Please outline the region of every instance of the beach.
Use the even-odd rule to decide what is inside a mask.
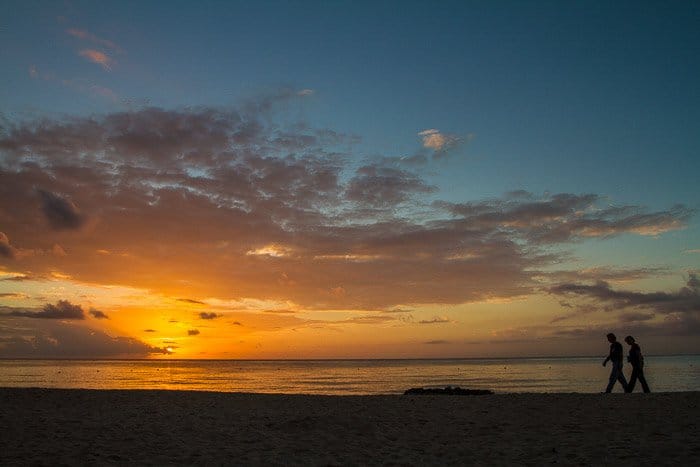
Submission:
[[[252,394],[186,391],[126,390],[30,389],[0,388],[0,465],[9,465],[263,465],[497,465],[512,464],[629,465],[690,464],[700,455],[700,438],[698,431],[700,392],[636,394],[500,394],[480,396],[328,396]]]

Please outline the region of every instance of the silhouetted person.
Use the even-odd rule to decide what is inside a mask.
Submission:
[[[612,361],[612,368],[609,379],[609,382],[605,392],[609,394],[612,390],[616,381],[619,381],[623,387],[623,390],[627,391],[627,382],[622,370],[623,362],[623,349],[621,344],[617,342],[616,337],[613,333],[607,334],[607,338],[611,345],[609,354],[603,362],[603,366],[606,366],[608,361]]]
[[[640,346],[637,344],[632,336],[627,336],[624,341],[630,345],[629,354],[627,360],[632,366],[632,371],[626,392],[631,393],[634,389],[637,380],[638,378],[645,393],[649,393],[650,390],[643,373],[644,360],[642,355]]]

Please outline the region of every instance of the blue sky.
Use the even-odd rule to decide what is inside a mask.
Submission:
[[[646,2],[531,2],[397,2],[168,2],[4,2],[2,31],[4,90],[1,95],[5,114],[110,112],[121,105],[53,83],[26,80],[30,66],[62,80],[75,80],[112,89],[118,100],[167,107],[235,104],[239,99],[281,86],[315,90],[314,99],[299,110],[311,124],[361,136],[357,154],[409,155],[416,148],[416,133],[430,127],[461,136],[474,135],[456,166],[449,166],[461,195],[499,194],[510,189],[606,192],[620,201],[655,205],[698,198],[693,176],[698,168],[700,98],[695,79],[700,73],[698,54],[700,9],[691,2],[678,2],[662,7]],[[119,45],[110,73],[76,55],[82,41],[64,33],[69,28],[82,29]]]
[[[690,213],[700,208],[700,136],[700,5],[696,2],[468,2],[271,1],[267,2],[78,2],[3,1],[0,7],[0,109],[4,128],[41,126],[42,119],[58,122],[130,112],[156,107],[171,112],[205,108],[235,109],[286,91],[300,98],[277,103],[268,125],[290,129],[301,121],[306,128],[329,129],[349,136],[335,149],[344,153],[342,179],[349,184],[356,168],[384,159],[426,156],[425,164],[392,166],[407,171],[401,185],[417,191],[409,210],[430,210],[432,201],[459,203],[501,199],[510,191],[525,190],[541,201],[556,193],[597,194],[596,206],[636,206],[640,212],[669,213],[678,223],[614,230],[612,234],[586,233],[575,241],[553,247],[563,255],[548,268],[663,268],[671,273],[647,280],[675,289],[700,267],[700,222],[696,213],[687,216],[671,209],[680,204]],[[9,232],[18,220],[8,217],[0,232]],[[650,282],[639,282],[648,291]]]

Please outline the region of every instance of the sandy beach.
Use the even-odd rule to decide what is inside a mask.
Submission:
[[[700,437],[698,431],[700,392],[645,394],[501,394],[481,396],[318,396],[164,391],[21,389],[0,389],[0,465],[85,465],[108,464],[150,465],[281,465],[501,465],[505,464],[640,465],[688,465],[700,457]]]

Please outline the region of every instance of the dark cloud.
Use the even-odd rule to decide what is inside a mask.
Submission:
[[[68,200],[56,194],[42,190],[37,191],[40,194],[42,210],[48,220],[51,227],[56,230],[71,229],[77,229],[84,225],[86,218],[79,210],[75,204]]]
[[[559,270],[542,273],[541,278],[558,282],[606,281],[621,282],[625,282],[653,277],[657,277],[670,274],[672,272],[667,268],[656,267],[634,268],[626,268],[597,267],[578,270]],[[566,302],[561,302],[560,305],[564,307]],[[568,304],[569,308],[572,305]]]
[[[655,314],[650,312],[645,313],[643,312],[626,312],[620,314],[619,318],[620,322],[629,323],[654,320]]]
[[[451,320],[445,317],[434,317],[434,318],[427,320],[422,320],[417,323],[421,324],[436,324],[449,323],[452,321]]]
[[[15,259],[17,250],[11,245],[9,239],[5,233],[0,232],[0,257]]]
[[[232,324],[238,326],[243,326],[243,324],[241,322],[237,321],[233,321]]]
[[[101,311],[93,308],[89,309],[89,314],[93,316],[96,319],[109,319],[108,315]]]
[[[187,331],[188,336],[195,336],[200,334],[200,331],[197,329],[192,329]]]
[[[0,357],[5,358],[108,358],[145,357],[152,354],[165,353],[164,349],[153,347],[135,339],[127,337],[113,337],[101,331],[60,322],[45,322],[31,330],[31,335],[19,330],[9,335],[0,336]]]
[[[13,316],[30,318],[43,319],[79,320],[84,320],[85,316],[82,307],[79,305],[75,305],[66,300],[60,300],[55,304],[46,304],[40,311],[36,311],[24,309],[17,309],[10,312],[9,315]]]
[[[177,300],[182,302],[199,305],[205,305],[205,303],[204,302],[192,299],[184,298],[178,298]]]
[[[153,333],[157,332],[156,330],[152,329],[146,329],[142,332]]]
[[[358,169],[355,176],[349,182],[346,189],[346,198],[370,207],[385,208],[397,205],[408,200],[413,194],[423,194],[435,192],[437,188],[428,185],[416,175],[401,169],[371,165],[367,165]]]
[[[0,281],[20,282],[37,280],[39,279],[43,279],[43,277],[27,274],[19,274],[21,275],[16,275],[0,279]]]
[[[199,314],[199,318],[205,320],[212,320],[217,318],[221,316],[220,315],[214,312],[202,312],[200,313]]]
[[[687,285],[676,292],[639,292],[613,289],[608,283],[600,281],[592,285],[573,283],[560,284],[549,289],[552,294],[574,296],[593,299],[611,308],[622,310],[636,307],[648,309],[653,312],[662,314],[692,312],[700,312],[700,282],[696,274],[691,273],[688,278]]]
[[[577,195],[571,194],[555,194],[536,201],[528,192],[512,192],[504,199],[479,202],[458,203],[436,202],[435,206],[444,209],[462,220],[476,227],[497,229],[536,244],[553,244],[580,240],[585,238],[608,237],[625,233],[634,233],[642,235],[655,235],[671,230],[682,228],[695,211],[682,205],[676,205],[668,210],[648,213],[638,206],[601,207],[602,197],[592,194]]]
[[[449,344],[450,342],[446,340],[430,340],[432,341],[428,341],[424,342],[424,344],[429,345],[442,345]]]

